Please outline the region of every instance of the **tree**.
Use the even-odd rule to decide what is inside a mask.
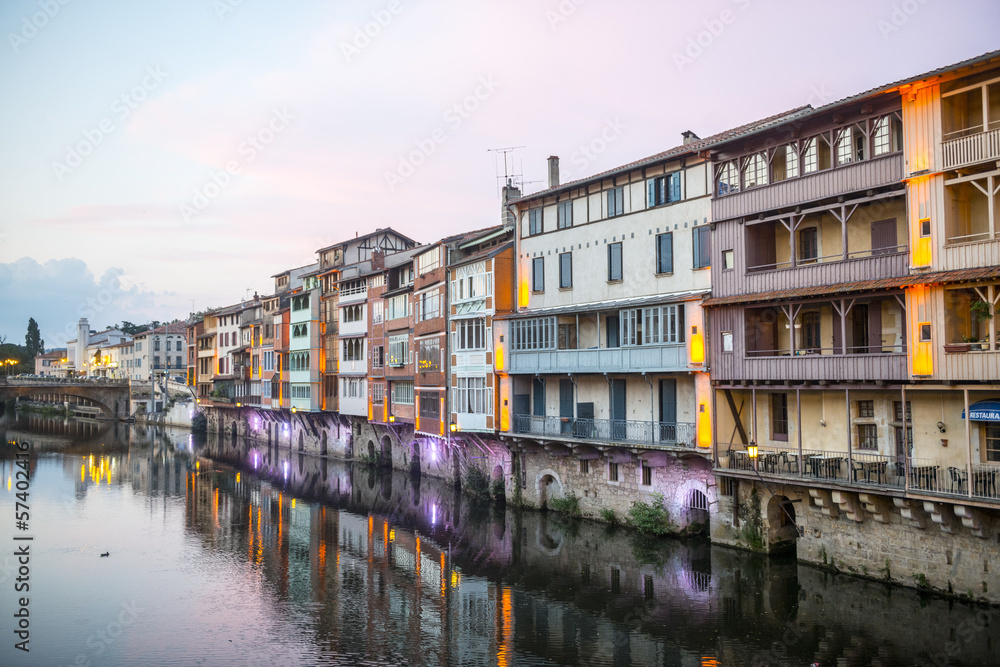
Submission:
[[[25,340],[26,353],[33,358],[44,351],[43,344],[41,340],[38,326],[36,322],[33,318],[29,318]]]

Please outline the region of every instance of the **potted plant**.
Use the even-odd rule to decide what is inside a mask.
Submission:
[[[970,312],[974,318],[972,323],[977,324],[981,322],[989,322],[993,317],[993,309],[990,303],[983,300],[977,300],[970,305]],[[978,337],[975,341],[969,340],[970,343],[978,342],[981,349],[986,350],[990,348],[990,340],[979,340]]]

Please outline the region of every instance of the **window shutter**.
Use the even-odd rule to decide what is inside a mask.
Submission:
[[[669,175],[669,196],[668,201],[674,202],[675,201],[680,201],[681,197],[681,185],[680,172],[676,172]]]
[[[672,258],[672,234],[666,233],[659,236],[659,272],[664,273],[673,273]]]
[[[657,179],[650,179],[647,183],[648,207],[654,207],[656,204],[656,189]]]

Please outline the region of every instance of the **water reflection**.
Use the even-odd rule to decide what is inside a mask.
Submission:
[[[897,665],[928,664],[977,665],[1000,663],[991,611],[862,580],[828,574],[790,560],[766,559],[696,541],[650,541],[594,523],[568,521],[557,516],[470,504],[451,485],[216,435],[197,441],[186,434],[113,427],[98,437],[46,444],[42,464],[58,465],[80,495],[110,485],[134,490],[120,502],[178,501],[184,539],[196,542],[203,559],[223,561],[211,574],[226,587],[233,604],[259,607],[263,627],[254,650],[230,656],[217,647],[227,635],[251,632],[225,612],[203,619],[199,630],[164,654],[183,664],[211,654],[215,664],[358,664],[467,665],[563,664],[572,665]],[[30,424],[12,424],[6,438],[62,436],[58,433],[32,434]],[[177,605],[165,590],[153,605]],[[9,457],[3,461],[5,478],[11,469]],[[170,578],[191,575],[181,567]],[[197,605],[219,605],[197,597]]]

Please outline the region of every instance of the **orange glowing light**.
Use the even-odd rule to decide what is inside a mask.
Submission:
[[[530,294],[530,290],[527,277],[519,282],[518,289],[518,306],[523,308],[528,306]]]
[[[495,369],[499,371],[504,370],[504,350],[502,345],[497,345],[494,352],[494,361]]]
[[[912,254],[913,262],[913,267],[924,267],[932,265],[932,252],[931,237],[922,236],[917,238],[914,250]]]
[[[710,415],[706,409],[706,405],[702,402],[699,409],[697,429],[697,438],[698,446],[704,448],[710,447],[712,442],[712,435]]]
[[[690,344],[690,359],[693,364],[702,364],[705,359],[705,348],[703,335],[698,332],[698,326],[692,326],[692,330]]]

